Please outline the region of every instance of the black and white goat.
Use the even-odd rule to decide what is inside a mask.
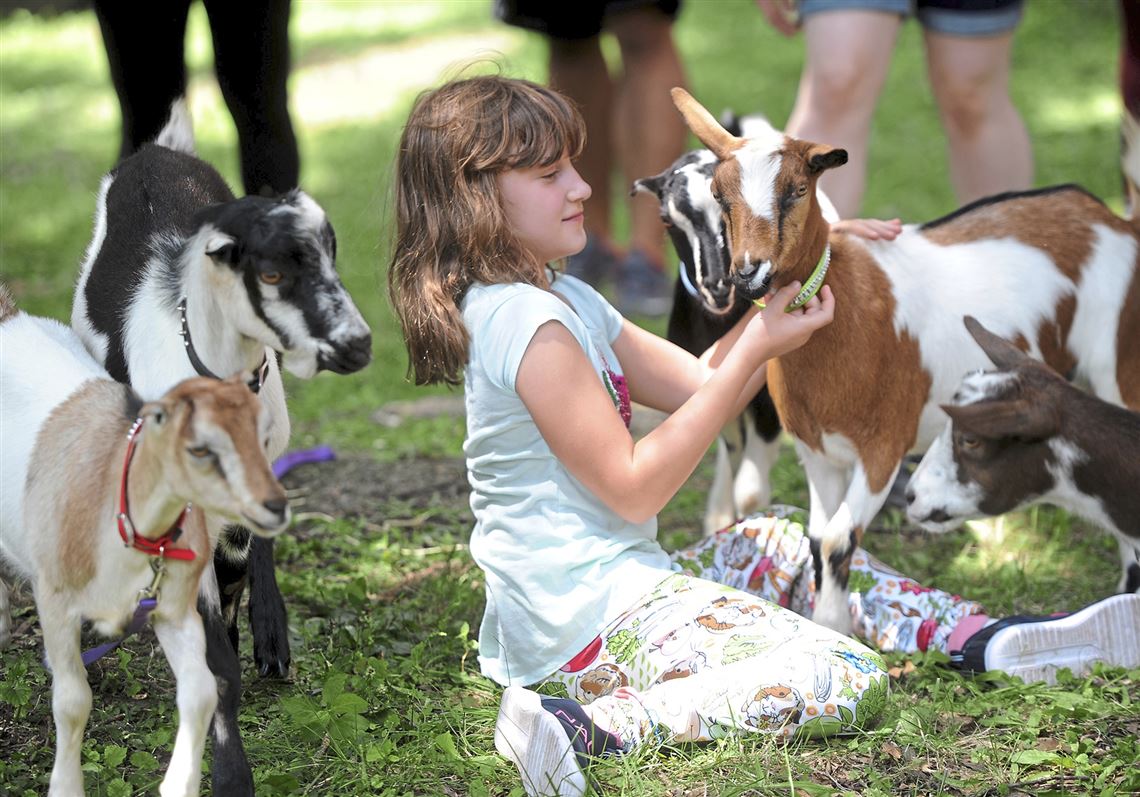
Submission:
[[[925,454],[907,489],[908,517],[932,532],[946,531],[975,516],[1001,514],[1037,501],[1054,504],[1088,519],[1111,532],[1118,540],[1123,572],[1118,586],[1120,592],[1140,592],[1140,414],[1101,400],[1077,388],[1008,341],[990,332],[970,316],[964,324],[999,371],[975,372],[964,377],[950,403],[943,406],[951,421]]]
[[[673,89],[674,100],[693,133],[718,157],[711,188],[724,216],[732,258],[731,277],[737,292],[752,300],[796,280],[805,283],[827,281],[836,296],[834,323],[816,332],[804,346],[768,363],[768,385],[782,423],[794,439],[808,478],[811,499],[810,534],[820,549],[821,575],[812,619],[841,631],[850,632],[847,580],[852,552],[883,503],[906,453],[923,451],[946,426],[940,405],[949,402],[963,374],[985,366],[987,358],[961,325],[963,314],[972,314],[991,329],[1019,342],[1061,373],[1076,372],[1103,399],[1140,409],[1140,216],[1122,220],[1087,192],[1070,185],[985,198],[941,219],[920,226],[909,225],[892,241],[868,241],[830,230],[815,194],[819,175],[846,162],[843,149],[795,139],[771,128],[744,139],[729,133],[683,89]]]
[[[711,183],[718,158],[706,148],[685,153],[660,174],[634,181],[633,190],[652,194],[658,200],[660,215],[679,259],[679,271],[666,338],[697,356],[730,330],[752,304],[736,292],[730,276],[731,260],[721,208],[712,196]],[[779,454],[781,425],[766,385],[739,418],[727,425],[718,439],[715,472],[708,496],[704,521],[704,532],[708,535],[767,505],[771,497],[770,472]],[[768,125],[759,117],[725,120],[724,124],[733,134],[747,136],[749,130]],[[821,189],[817,193],[826,218],[833,222],[839,217]]]
[[[145,406],[129,387],[113,380],[88,354],[72,330],[56,322],[19,313],[0,285],[0,440],[0,555],[33,586],[46,657],[52,672],[52,703],[56,732],[56,755],[49,786],[51,797],[75,797],[84,793],[80,749],[93,698],[80,650],[80,622],[90,620],[101,633],[119,636],[138,611],[149,617],[176,680],[179,724],[171,761],[158,791],[165,797],[198,796],[204,743],[218,697],[217,683],[208,666],[202,621],[194,605],[213,547],[202,512],[244,522],[263,535],[279,534],[290,519],[284,491],[272,474],[265,448],[269,432],[269,416],[240,377],[225,381],[199,378],[183,381]],[[0,582],[0,643],[9,637],[6,584]]]
[[[115,379],[129,383],[145,399],[154,399],[180,380],[197,374],[227,376],[241,370],[259,375],[252,384],[271,416],[270,457],[281,455],[289,438],[289,423],[277,356],[289,371],[306,379],[322,369],[351,374],[371,361],[371,333],[335,272],[336,242],[333,229],[320,206],[299,189],[275,199],[251,195],[237,200],[216,170],[194,156],[189,115],[180,100],[157,141],[120,162],[103,180],[98,195],[94,232],[75,291],[71,324],[88,349]],[[214,793],[226,796],[252,794],[252,778],[235,721],[240,697],[240,670],[237,659],[237,610],[248,577],[254,654],[260,672],[286,675],[290,661],[286,612],[274,577],[271,542],[253,536],[241,526],[229,526],[222,535],[214,559],[216,578],[203,578],[203,605],[211,667],[220,680],[221,698],[215,724]]]

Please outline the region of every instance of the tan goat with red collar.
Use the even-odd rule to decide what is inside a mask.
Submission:
[[[794,280],[828,282],[836,297],[835,320],[801,348],[769,363],[768,384],[782,422],[793,437],[808,478],[811,500],[810,532],[823,564],[813,619],[838,630],[850,632],[847,579],[852,550],[883,503],[905,454],[924,450],[947,423],[939,404],[949,402],[962,375],[989,363],[962,323],[967,313],[1063,374],[1074,373],[1088,382],[1098,397],[1140,409],[1140,271],[1137,221],[1121,219],[1081,188],[1065,186],[986,198],[925,226],[907,225],[895,241],[867,241],[829,231],[816,199],[816,181],[823,171],[846,163],[845,150],[792,138],[773,129],[745,140],[731,135],[684,90],[673,89],[674,100],[692,131],[719,159],[711,188],[725,215],[736,291],[755,299]]]
[[[132,629],[149,618],[177,681],[178,729],[171,761],[159,789],[162,797],[198,795],[203,747],[218,697],[218,686],[207,664],[203,626],[195,605],[199,583],[215,545],[208,535],[202,511],[242,520],[266,535],[278,534],[290,519],[284,491],[272,474],[265,451],[270,418],[240,376],[224,381],[199,377],[179,383],[156,401],[143,404],[129,387],[115,382],[86,352],[73,331],[57,322],[18,312],[0,284],[0,505],[0,556],[33,586],[46,657],[52,671],[52,703],[56,732],[56,755],[48,792],[51,797],[76,797],[84,794],[81,764],[82,740],[92,701],[80,648],[80,622],[89,619],[100,633],[120,636],[133,616]],[[0,580],[0,647],[7,642],[10,626],[6,585]]]

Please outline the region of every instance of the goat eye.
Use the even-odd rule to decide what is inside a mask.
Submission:
[[[796,190],[797,196],[801,197],[807,194],[808,188],[806,184],[800,184]]]
[[[187,451],[194,457],[200,459],[208,457],[211,453],[210,449],[206,446],[196,446],[187,448]]]
[[[281,282],[283,276],[278,272],[263,272],[258,276],[262,282],[269,285],[275,285]]]
[[[979,446],[981,442],[979,438],[973,435],[964,434],[958,439],[962,447],[968,449],[975,449]]]

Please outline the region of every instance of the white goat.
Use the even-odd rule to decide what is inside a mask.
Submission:
[[[279,365],[305,379],[324,369],[347,374],[365,367],[371,359],[371,332],[336,273],[336,235],[322,207],[298,189],[278,198],[234,196],[217,171],[193,154],[193,135],[186,106],[179,100],[157,140],[119,163],[102,181],[97,199],[94,231],[74,294],[72,325],[88,349],[116,380],[127,383],[145,399],[155,399],[183,378],[258,371],[259,395],[271,418],[269,454],[274,459],[283,452],[289,437],[289,422]],[[247,584],[254,657],[261,675],[287,676],[291,659],[286,609],[275,580],[271,541],[257,537],[241,526],[228,526],[218,537],[214,571],[204,578],[202,607],[212,668],[221,683],[221,695],[214,727],[212,782],[217,797],[252,797],[255,787],[238,726],[241,688],[240,665],[237,657],[239,605]]]
[[[961,324],[967,312],[1064,374],[1072,371],[1089,382],[1097,396],[1140,409],[1140,274],[1138,268],[1140,221],[1119,218],[1088,192],[1070,185],[986,198],[923,226],[907,225],[895,241],[867,241],[829,231],[814,190],[820,174],[847,161],[843,149],[794,139],[772,129],[748,139],[731,136],[687,92],[674,88],[673,97],[692,131],[719,158],[711,187],[725,217],[736,291],[753,300],[790,282],[828,281],[836,296],[835,320],[799,349],[769,362],[768,385],[783,425],[794,438],[808,478],[811,500],[810,535],[819,544],[822,571],[812,618],[843,633],[851,630],[846,584],[851,554],[885,499],[905,454],[924,450],[946,425],[940,405],[949,401],[963,373],[984,367],[988,359]]]
[[[72,797],[84,794],[80,754],[92,698],[80,652],[80,625],[87,618],[101,634],[120,635],[145,596],[159,598],[149,618],[177,681],[179,723],[172,758],[159,790],[163,797],[198,795],[205,736],[218,699],[216,682],[207,665],[203,625],[195,606],[200,577],[213,552],[202,511],[242,520],[265,535],[275,535],[286,527],[289,515],[285,493],[272,474],[265,450],[269,417],[239,376],[227,381],[197,378],[178,384],[159,399],[144,405],[127,386],[117,383],[88,355],[73,332],[57,322],[20,313],[0,284],[0,556],[32,584],[48,662],[53,674],[52,700],[57,739],[49,792],[52,797]],[[10,631],[6,585],[0,582],[0,641],[6,641]]]

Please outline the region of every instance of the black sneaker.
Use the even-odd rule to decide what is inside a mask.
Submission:
[[[614,276],[618,268],[618,261],[616,256],[593,236],[588,236],[586,246],[579,252],[567,258],[565,273],[575,277],[587,283],[596,289],[600,289],[603,283]]]
[[[972,672],[995,670],[1019,677],[1027,683],[1041,681],[1055,685],[1057,671],[1066,667],[1078,676],[1087,674],[1097,662],[1124,668],[1140,667],[1140,594],[1119,594],[1099,601],[1071,614],[1055,616],[1015,616],[1002,619],[978,631],[965,642],[961,651],[951,651],[951,664]]]
[[[588,780],[585,771],[592,757],[619,753],[622,748],[616,736],[596,728],[578,703],[572,700],[547,697],[521,687],[508,687],[504,692],[495,729],[495,746],[499,753],[513,762],[519,770],[526,794],[532,797],[581,797],[587,793]]]
[[[673,285],[662,269],[655,266],[645,254],[639,250],[631,250],[625,260],[621,263],[617,274],[616,295],[616,307],[624,316],[662,317],[670,312],[673,296]]]

